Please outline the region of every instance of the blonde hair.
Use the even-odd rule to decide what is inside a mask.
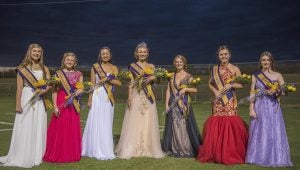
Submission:
[[[112,58],[112,54],[110,48],[106,46],[103,47],[99,50],[97,62],[101,64],[102,62],[101,55],[101,51],[104,50],[108,50],[110,54],[110,58],[109,62],[111,63]]]
[[[43,61],[44,57],[43,55],[44,53],[43,48],[38,44],[34,43],[29,45],[26,53],[24,58],[19,66],[27,67],[28,66],[32,67],[32,62],[33,62],[31,58],[31,53],[33,48],[37,48],[41,49],[41,55],[39,61],[39,65],[40,67],[43,72],[43,78],[45,78],[45,69]]]
[[[184,64],[183,68],[186,72],[187,68],[187,61],[186,57],[185,57],[182,55],[176,55],[173,60],[173,64],[175,67],[176,61],[176,59],[181,59],[182,60]]]
[[[146,43],[144,42],[140,42],[142,43],[139,43],[135,49],[134,53],[134,57],[138,60],[139,60],[138,53],[138,49],[143,48],[147,49],[148,54],[147,57],[147,61],[149,56],[149,51],[150,51]]]
[[[274,65],[275,61],[271,53],[267,51],[265,51],[261,53],[259,60],[259,67],[261,71],[262,67],[261,64],[263,56],[268,56],[270,61],[270,66],[273,71],[275,68],[275,63]]]
[[[73,56],[75,60],[74,66],[73,69],[76,70],[77,70],[78,59],[77,58],[76,54],[72,52],[66,52],[65,54],[64,52],[63,58],[61,62],[61,69],[64,69],[65,67],[65,63],[64,65],[65,59],[69,56]]]

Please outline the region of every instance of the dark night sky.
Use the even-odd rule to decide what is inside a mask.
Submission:
[[[216,59],[215,51],[219,45],[226,44],[232,49],[233,62],[240,62],[257,61],[260,53],[265,50],[271,51],[274,55],[276,60],[285,60],[300,59],[300,1],[294,0],[244,0],[240,1],[224,0],[213,1],[207,0],[109,0],[80,3],[27,5],[2,5],[14,3],[63,1],[61,0],[32,0],[28,1],[0,0],[0,66],[17,66],[24,56],[28,45],[35,42],[43,46],[45,53],[45,63],[50,66],[58,66],[64,52],[71,51],[77,53],[81,65],[89,66],[96,61],[99,48],[103,46],[108,46],[112,49],[114,65],[126,65],[133,61],[133,51],[136,45],[142,41],[147,42],[150,48],[150,62],[157,64],[171,64],[173,57],[177,54],[182,54],[186,56],[189,62],[194,64],[215,63]]]

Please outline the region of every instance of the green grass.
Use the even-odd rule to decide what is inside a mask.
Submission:
[[[57,164],[51,163],[44,163],[32,169],[157,169],[213,169],[248,169],[252,170],[263,169],[269,169],[258,166],[245,164],[243,165],[225,166],[220,164],[208,163],[210,164],[201,164],[194,159],[166,157],[162,159],[144,158],[133,158],[129,160],[124,160],[118,159],[107,161],[99,161],[95,159],[83,157],[80,162],[74,163]],[[291,168],[271,168],[274,169],[300,169],[300,137],[299,133],[300,125],[300,116],[299,112],[300,106],[300,92],[298,91],[295,93],[291,94],[287,97],[282,97],[282,107],[288,135],[291,152],[292,160],[295,166]],[[199,87],[199,92],[196,96],[198,101],[193,103],[193,106],[195,114],[200,131],[202,131],[203,125],[208,116],[211,114],[211,106],[208,100],[209,94],[206,84]],[[8,122],[13,123],[14,119],[15,101],[14,95],[0,95],[0,122]],[[123,120],[125,105],[124,98],[118,100],[115,108],[113,134],[114,132],[115,142],[119,137]],[[9,148],[11,135],[12,131],[0,131],[0,155],[3,156],[7,154]],[[249,124],[248,105],[239,105],[239,115]],[[164,102],[160,101],[157,103],[160,127],[164,125],[164,116],[161,114],[164,109]],[[286,81],[289,82],[300,82],[300,75],[285,75]],[[238,91],[238,97],[245,97],[249,90],[249,86],[247,86],[243,89]],[[86,120],[88,111],[87,109],[83,109],[81,116],[81,120]],[[0,129],[9,129],[14,126],[11,125],[0,124]],[[118,93],[123,96],[127,95],[126,93],[120,94],[124,91],[119,89]],[[17,168],[0,167],[0,169],[19,169]],[[82,121],[82,131],[85,125]],[[203,77],[204,81],[206,81],[208,77]],[[0,83],[9,81],[0,80]],[[49,120],[51,116],[49,112],[48,118]],[[8,82],[14,83],[13,79]],[[85,104],[87,99],[83,98]]]

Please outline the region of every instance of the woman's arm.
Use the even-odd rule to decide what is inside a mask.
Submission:
[[[255,93],[255,89],[256,79],[254,75],[252,75],[252,78],[250,92],[250,98],[249,113],[250,117],[256,118],[256,113],[254,109],[255,95],[256,91]]]
[[[121,81],[117,79],[111,79],[113,80],[109,81],[110,83],[117,86],[121,86]],[[115,66],[113,66],[113,74],[114,72],[116,77],[117,76],[119,72],[118,73],[118,68]]]
[[[170,83],[169,85],[170,82],[169,81],[167,85],[166,96],[165,107],[166,109],[164,110],[168,111],[169,110],[169,106],[170,92],[170,86],[169,88]]]
[[[19,73],[17,73],[17,82],[16,97],[16,112],[18,113],[22,113],[23,111],[21,105],[21,100],[23,85],[24,81],[23,83],[23,78],[21,77]]]
[[[93,67],[91,70],[91,81],[92,85],[94,85],[95,87],[96,83],[95,74]],[[92,97],[93,93],[89,93],[88,102],[88,107],[91,108],[92,104]]]

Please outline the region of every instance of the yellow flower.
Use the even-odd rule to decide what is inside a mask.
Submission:
[[[181,89],[189,87],[185,84],[183,84],[178,87]]]
[[[252,77],[249,75],[246,77],[249,79]]]
[[[292,86],[288,85],[287,87],[290,92],[293,88]]]
[[[243,74],[242,77],[247,77],[247,75],[245,74]]]
[[[192,83],[196,83],[197,81],[198,80],[194,79],[193,78]]]
[[[38,80],[35,84],[34,82],[34,85],[35,87],[39,87],[44,86],[46,85],[46,81],[43,79]]]
[[[60,78],[56,77],[53,79],[56,81],[61,81]]]
[[[79,82],[78,81],[75,85],[76,89],[84,89],[84,87],[83,83]]]
[[[228,84],[231,83],[234,79],[229,79],[225,82]]]
[[[167,72],[166,75],[167,77],[171,77],[175,74],[173,73],[171,73]]]
[[[146,67],[148,68],[144,68],[143,70],[145,74],[152,75],[154,74],[154,70],[150,67]]]
[[[292,87],[291,91],[294,92],[296,91],[296,87]]]
[[[202,79],[199,77],[197,77],[196,80],[199,81]]]

